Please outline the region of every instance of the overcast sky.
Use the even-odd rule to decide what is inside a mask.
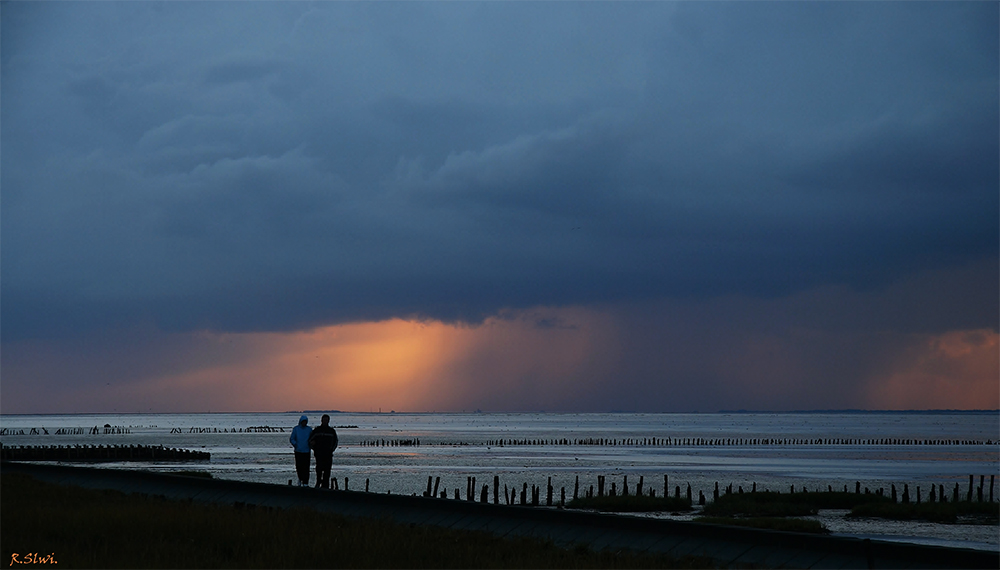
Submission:
[[[271,409],[402,407],[429,409],[637,409],[653,411],[875,407],[997,408],[1000,312],[1000,124],[998,6],[995,2],[672,3],[14,2],[2,4],[0,130],[0,317],[3,412],[148,410]],[[343,347],[328,368],[302,367],[289,355],[348,346],[371,338],[369,365],[345,364],[358,355]],[[276,403],[275,396],[303,384],[327,394],[317,405],[307,389]],[[391,338],[416,343],[408,360]],[[225,397],[241,386],[249,396],[238,402]]]

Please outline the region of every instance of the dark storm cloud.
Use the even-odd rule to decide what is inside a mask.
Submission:
[[[5,340],[150,324],[169,330],[282,330],[393,316],[476,321],[507,308],[733,294],[772,298],[831,284],[871,290],[924,270],[942,270],[998,256],[998,118],[996,3],[928,4],[505,4],[88,3],[3,5],[2,333]],[[959,307],[949,319],[901,318],[888,326],[997,327],[997,313]],[[997,291],[996,272],[975,272],[984,291]]]

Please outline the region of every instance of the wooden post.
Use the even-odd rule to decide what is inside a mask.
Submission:
[[[460,489],[458,488],[456,488],[454,492],[454,500],[460,500]]]
[[[856,494],[860,494],[860,488],[861,486],[859,481],[856,481]]]
[[[521,504],[526,506],[527,502],[527,483],[525,482],[522,489],[521,496]]]
[[[369,492],[369,480],[370,479],[366,478],[365,493]]]
[[[690,485],[689,483],[687,484],[686,497],[688,505],[692,505],[692,490]]]
[[[604,494],[604,486],[605,480],[603,475],[598,475],[598,496],[603,498]]]
[[[613,497],[617,495],[616,487],[616,483],[613,481],[611,485],[609,496]]]
[[[991,504],[994,500],[994,489],[995,475],[991,474],[990,485],[990,492],[989,496],[990,502]]]
[[[432,497],[432,482],[433,478],[432,476],[428,476],[427,482],[427,486],[426,490],[424,494],[425,497]]]
[[[488,501],[488,485],[484,484],[480,495],[480,502],[483,503],[487,503]]]
[[[495,474],[494,479],[494,491],[493,504],[499,504],[499,496],[498,498],[499,490],[499,476]]]
[[[578,497],[579,485],[579,475],[576,475],[574,487],[573,498],[575,501]],[[992,478],[991,480],[991,502],[992,500]]]
[[[349,490],[349,478],[345,476],[345,491]]]
[[[476,477],[474,475],[472,478],[471,490],[472,490],[471,496],[469,498],[470,501],[473,502],[475,501],[476,481]]]
[[[967,494],[967,500],[968,502],[972,502],[973,491],[974,477],[975,476],[971,475],[969,477],[969,486]]]
[[[624,475],[622,492],[622,496],[628,496],[629,493],[628,488],[627,479],[627,475],[628,474]]]
[[[978,502],[983,502],[983,497],[984,479],[984,475],[980,475],[980,484],[978,488]]]
[[[718,482],[715,482],[715,485],[713,493],[713,502],[717,502],[719,498],[719,487]]]
[[[640,477],[636,490],[636,495],[638,496],[642,496],[643,492],[643,477],[641,474]]]
[[[440,480],[439,476],[435,478],[434,486],[432,495],[433,497],[437,497],[438,496],[438,492]]]
[[[560,506],[561,507],[565,507],[565,502],[566,494],[565,487],[561,487]]]
[[[706,499],[702,491],[699,491],[699,505],[704,506],[706,503]]]
[[[551,483],[551,477],[548,477],[547,486],[547,491],[546,506],[552,506],[553,487]]]
[[[916,485],[916,503],[919,504],[921,503],[921,496],[920,487]]]

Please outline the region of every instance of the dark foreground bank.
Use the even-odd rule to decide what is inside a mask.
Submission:
[[[524,537],[500,538],[487,532],[452,530],[433,526],[401,524],[382,519],[351,518],[304,508],[249,507],[244,503],[232,505],[209,504],[46,483],[21,473],[0,474],[2,549],[4,567],[56,565],[60,568],[700,568],[711,567],[707,560],[688,557],[677,559],[665,555],[599,552],[584,547],[564,549],[548,541]]]
[[[384,519],[400,525],[404,538],[414,532],[436,532],[429,528],[483,531],[492,537],[511,539],[530,538],[548,541],[553,551],[585,553],[585,549],[598,553],[631,551],[656,556],[665,555],[673,561],[641,562],[640,566],[688,565],[708,556],[714,565],[731,567],[850,568],[1000,568],[999,553],[753,529],[561,510],[346,491],[321,491],[303,488],[175,476],[138,471],[122,471],[51,465],[5,463],[0,468],[6,476],[15,472],[29,474],[41,480],[96,489],[109,489],[218,505],[221,510],[262,512],[279,507],[284,511],[300,508],[343,515],[351,519]],[[549,563],[506,558],[501,554],[482,554],[482,549],[472,548],[473,558],[455,559],[456,551],[470,548],[459,538],[449,538],[453,547],[440,550],[440,557],[406,559],[375,563],[366,559],[320,564],[334,566],[424,566],[527,567],[584,566],[591,564],[568,561]],[[239,532],[239,521],[215,522],[202,531],[205,543],[196,538],[188,542],[202,546],[211,540],[211,529],[232,528],[224,532]],[[360,550],[397,550],[406,541],[384,538]],[[4,491],[4,552],[8,552],[7,495]],[[593,565],[604,567],[621,567],[620,557],[612,555],[614,562],[600,560]],[[270,533],[289,534],[285,523],[271,523]],[[336,536],[322,535],[323,549],[342,541]],[[145,538],[154,542],[172,540],[172,535],[163,533]],[[50,525],[54,523],[63,507],[57,504],[48,516]],[[287,567],[316,565],[296,561],[275,565]],[[218,566],[201,561],[193,564],[204,567]],[[246,539],[255,548],[260,539]],[[514,550],[525,551],[524,544]]]

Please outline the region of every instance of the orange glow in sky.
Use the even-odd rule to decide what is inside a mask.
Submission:
[[[288,333],[201,334],[201,341],[219,346],[236,345],[245,357],[236,362],[157,377],[115,388],[113,397],[138,402],[156,403],[158,407],[217,411],[327,409],[358,411],[451,411],[480,407],[469,402],[486,400],[516,408],[516,398],[559,398],[559,391],[566,390],[583,367],[590,367],[594,342],[614,349],[600,331],[610,331],[612,326],[561,326],[540,328],[521,319],[490,319],[476,327],[395,319],[386,321],[330,326],[309,331]],[[566,309],[559,314],[571,316],[576,324],[594,325],[600,313]]]
[[[880,409],[996,409],[1000,403],[1000,362],[998,358],[1000,335],[990,330],[956,331],[927,338],[902,355],[893,371],[871,383],[867,398],[870,407]]]
[[[63,385],[59,391],[44,388],[85,369],[101,370],[102,362],[116,360],[115,354],[91,361],[92,350],[57,367],[65,347],[39,348],[35,359],[55,363],[26,395],[5,388],[5,398],[23,408],[14,412],[123,412],[290,411],[294,410],[391,411],[605,411],[629,405],[640,411],[668,411],[736,409],[822,409],[854,407],[872,409],[996,409],[1000,404],[1000,336],[991,330],[952,331],[944,334],[897,334],[871,355],[859,357],[835,335],[797,330],[760,335],[739,333],[691,336],[684,324],[668,319],[654,321],[675,336],[640,333],[613,309],[575,307],[521,312],[472,326],[399,320],[338,325],[287,333],[196,333],[185,336],[188,348],[145,368],[140,354],[131,377],[99,376],[99,380]],[[156,337],[146,345],[170,344],[172,337]],[[637,336],[662,340],[635,345]],[[825,362],[810,364],[815,353],[823,355]],[[845,363],[831,374],[830,363]]]

